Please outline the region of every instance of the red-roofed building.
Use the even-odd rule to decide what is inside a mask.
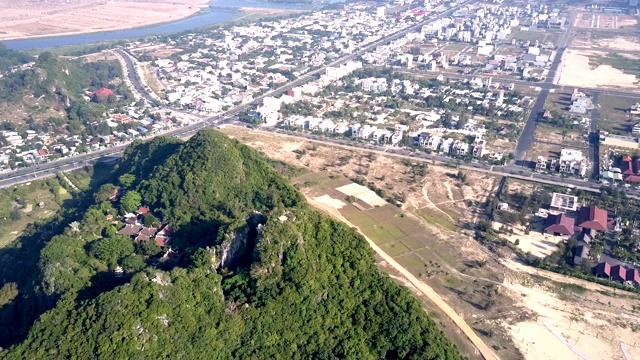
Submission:
[[[578,226],[582,228],[590,229],[603,232],[607,231],[607,211],[594,206],[588,207],[582,207],[579,212],[578,221]]]
[[[626,272],[626,268],[625,268],[621,265],[616,265],[611,267],[611,279],[616,281],[625,282],[627,277]]]
[[[150,209],[147,207],[141,207],[137,210],[137,214],[142,215],[146,214],[150,212]]]
[[[554,215],[548,215],[545,230],[546,233],[555,235],[560,236],[569,236],[574,234],[575,219],[568,217],[565,213]]]
[[[623,156],[621,164],[621,170],[623,175],[635,175],[632,164],[632,158],[629,156]]]
[[[636,269],[631,269],[626,271],[626,280],[633,283],[637,286],[640,286],[640,270]]]
[[[172,228],[170,225],[166,225],[156,234],[155,239],[156,244],[161,247],[164,247],[170,244],[171,237],[172,233]]]
[[[92,100],[98,102],[102,102],[106,101],[109,97],[110,96],[114,94],[112,90],[104,87],[97,90],[91,94],[91,96]]]
[[[595,266],[594,271],[597,277],[606,278],[610,278],[611,276],[611,268],[610,264],[606,262],[602,262]]]

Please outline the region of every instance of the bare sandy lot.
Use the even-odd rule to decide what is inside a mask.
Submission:
[[[617,359],[624,360],[623,346],[632,359],[640,359],[640,321],[637,314],[640,309],[640,301],[637,295],[626,293],[592,283],[529,267],[508,260],[504,264],[512,270],[503,285],[514,299],[519,299],[518,306],[529,312],[529,320],[513,323],[506,320],[505,325],[526,360],[557,359]]]
[[[46,4],[9,0],[0,0],[0,41],[5,40],[78,34],[105,31],[119,30],[145,26],[177,20],[189,17],[207,6],[209,0],[169,0],[139,1],[133,0],[128,2],[79,0],[71,4]]]
[[[498,222],[493,222],[492,226],[494,230],[507,229],[511,229],[513,234],[504,233],[499,236],[515,244],[517,239],[517,247],[521,249],[524,253],[529,253],[533,256],[543,258],[553,253],[557,248],[557,244],[564,239],[561,237],[555,236],[537,231],[532,231],[528,234],[524,233],[523,229]]]
[[[562,65],[560,78],[558,84],[563,85],[582,87],[597,87],[601,86],[623,88],[637,88],[637,79],[635,75],[631,74],[626,74],[622,71],[607,65],[600,65],[594,68],[590,68],[589,58],[590,52],[569,49]]]
[[[631,52],[635,52],[640,51],[640,43],[637,38],[621,37],[614,37],[616,38],[598,40],[596,43],[597,46],[615,50]]]
[[[582,34],[582,35],[574,37],[571,44],[572,48],[576,49],[587,50],[597,49],[602,50],[609,50],[619,52],[624,52],[619,54],[625,56],[625,53],[635,53],[640,52],[640,40],[639,42],[635,36],[621,36],[602,38],[595,37],[588,34]]]

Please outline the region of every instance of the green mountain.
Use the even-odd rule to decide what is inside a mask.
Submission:
[[[407,290],[395,284],[375,266],[373,254],[362,237],[348,227],[310,208],[301,196],[259,153],[213,130],[205,130],[185,142],[161,137],[146,143],[135,143],[127,150],[111,181],[85,197],[93,202],[76,222],[46,242],[38,258],[30,292],[19,286],[20,294],[0,305],[0,337],[8,348],[0,354],[0,359],[146,359],[169,358],[190,359],[457,359],[461,356]],[[124,224],[113,225],[106,214],[115,218],[142,205],[149,207],[150,213],[140,217],[146,225],[171,225],[171,252],[159,248],[152,239],[133,242],[131,237],[116,233]],[[22,337],[9,330],[35,313],[37,319]],[[116,187],[119,199],[113,200]]]

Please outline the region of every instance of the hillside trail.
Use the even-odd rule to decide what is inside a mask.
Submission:
[[[338,210],[332,207],[316,201],[307,195],[307,201],[313,206],[352,228],[357,230],[365,239],[369,245],[378,255],[398,272],[404,276],[406,280],[423,294],[451,319],[472,343],[485,360],[490,360],[499,359],[495,354],[461,317],[429,286],[425,283],[419,280],[390,256],[387,254],[370,239],[356,226],[343,217]]]

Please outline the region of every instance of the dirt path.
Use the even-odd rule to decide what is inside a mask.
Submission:
[[[457,222],[452,217],[437,206],[428,196],[427,186],[430,184],[428,183],[422,187],[422,192],[424,197],[428,202],[429,204],[447,217],[455,224]]]
[[[76,191],[79,191],[75,184],[74,184],[67,178],[65,174],[61,172],[61,176],[70,187]]]
[[[448,197],[450,201],[455,201],[454,198],[453,193],[449,185],[445,182],[443,182],[443,184],[447,191],[447,197]]]
[[[366,240],[372,249],[385,261],[397,271],[404,276],[409,283],[416,288],[430,300],[454,322],[473,344],[480,353],[484,359],[499,359],[494,353],[459,315],[428,285],[420,281],[412,274],[376,245],[375,243],[362,233],[358,227],[351,223],[339,213],[336,209],[321,203],[314,201],[311,197],[307,197],[307,201],[313,206],[327,213],[338,220],[357,230]]]

